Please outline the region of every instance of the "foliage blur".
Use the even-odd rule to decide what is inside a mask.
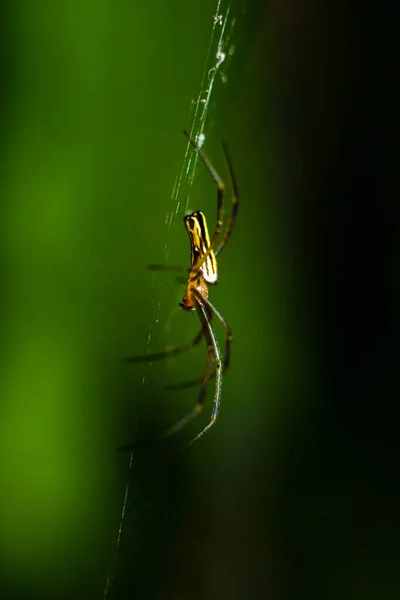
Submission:
[[[205,152],[226,181],[228,211],[231,191],[220,145],[225,140],[231,153],[242,198],[236,228],[219,262],[220,280],[209,296],[233,328],[232,368],[224,378],[220,419],[212,431],[187,453],[151,469],[147,462],[181,446],[205,424],[213,402],[211,389],[204,416],[161,447],[140,450],[130,467],[130,454],[116,452],[119,444],[157,434],[194,406],[197,389],[168,392],[163,385],[201,376],[206,354],[203,346],[182,357],[151,365],[120,366],[119,357],[157,351],[189,341],[200,328],[195,316],[178,310],[183,287],[171,273],[149,273],[146,264],[167,262],[187,265],[189,248],[182,222],[186,197],[176,206],[170,195],[187,146],[181,129],[191,127],[192,101],[198,95],[216,2],[130,2],[25,2],[2,5],[1,131],[0,154],[2,312],[0,340],[0,592],[2,598],[101,598],[106,586],[110,598],[214,599],[270,598],[395,598],[399,596],[399,446],[395,406],[398,400],[399,278],[399,99],[392,62],[398,54],[398,31],[388,2],[373,11],[357,2],[232,2],[231,15],[236,19],[233,56],[215,85],[206,126]],[[204,168],[199,164],[188,208],[204,210],[213,226],[217,191]],[[112,553],[127,487],[128,493],[117,556]]]

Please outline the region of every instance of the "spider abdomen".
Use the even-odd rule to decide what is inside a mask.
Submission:
[[[184,223],[189,236],[191,247],[191,265],[192,269],[200,262],[202,261],[203,257],[207,254],[199,269],[206,283],[211,284],[215,284],[218,278],[217,263],[213,249],[209,250],[210,246],[210,239],[206,219],[204,215],[201,211],[196,211],[184,217]]]

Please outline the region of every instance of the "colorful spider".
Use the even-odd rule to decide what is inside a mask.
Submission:
[[[185,272],[189,274],[185,294],[180,305],[186,311],[196,311],[201,323],[201,329],[192,342],[182,347],[154,354],[124,358],[123,362],[132,363],[155,360],[178,355],[199,344],[204,335],[208,350],[206,364],[196,405],[191,411],[160,435],[153,439],[159,440],[164,439],[177,432],[202,411],[209,381],[213,374],[212,367],[215,362],[215,389],[212,413],[210,420],[200,432],[181,449],[183,450],[201,438],[212,426],[218,417],[221,398],[222,374],[229,367],[231,342],[232,336],[230,327],[219,311],[211,303],[208,298],[209,293],[208,286],[216,283],[218,278],[217,258],[229,239],[233,229],[238,211],[239,203],[238,190],[230,156],[224,144],[223,148],[233,186],[233,193],[231,214],[222,240],[217,243],[223,228],[223,219],[224,183],[196,142],[184,131],[189,141],[207,168],[217,187],[217,219],[215,231],[211,240],[209,235],[205,216],[202,212],[196,211],[184,217],[184,223],[189,236],[191,248],[191,264],[189,268],[158,265],[149,265],[150,270]],[[214,315],[220,322],[225,330],[225,352],[223,360],[211,322]],[[129,443],[121,448],[132,448],[136,443]],[[184,385],[190,385],[196,381]]]

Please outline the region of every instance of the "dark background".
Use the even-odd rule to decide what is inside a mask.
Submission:
[[[178,310],[183,290],[171,274],[147,272],[145,264],[166,262],[187,265],[189,244],[182,224],[187,190],[183,188],[176,216],[171,191],[184,159],[185,143],[181,128],[190,128],[215,12],[215,2],[95,3],[62,2],[55,4],[43,1],[2,4],[1,27],[0,255],[2,279],[0,349],[0,573],[2,598],[101,598],[108,577],[109,598],[326,598],[397,598],[399,594],[398,362],[399,316],[399,153],[398,30],[396,10],[386,1],[371,9],[358,2],[233,2],[235,52],[216,80],[205,127],[205,151],[230,187],[221,152],[222,139],[229,145],[242,199],[236,228],[220,260],[220,283],[210,291],[212,301],[233,326],[232,369],[224,378],[220,419],[213,430],[187,453],[152,469],[147,466],[145,450],[133,457],[115,451],[122,442],[160,432],[194,405],[197,389],[168,393],[162,385],[199,376],[205,361],[205,347],[161,364],[118,366],[120,356],[160,350],[190,340],[199,327],[195,317]],[[189,208],[203,210],[212,224],[216,191],[200,164],[191,192]],[[210,390],[206,414],[162,447],[148,450],[151,458],[180,447],[208,421],[212,398]],[[127,487],[127,500],[117,554],[112,553]]]

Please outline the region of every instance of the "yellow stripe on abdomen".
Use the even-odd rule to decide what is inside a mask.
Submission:
[[[197,211],[184,217],[184,222],[190,239],[191,249],[191,265],[192,269],[198,264],[207,252],[210,246],[210,239],[205,216],[201,211]],[[218,277],[217,264],[213,249],[211,250],[199,269],[207,283],[212,284],[216,282]]]

